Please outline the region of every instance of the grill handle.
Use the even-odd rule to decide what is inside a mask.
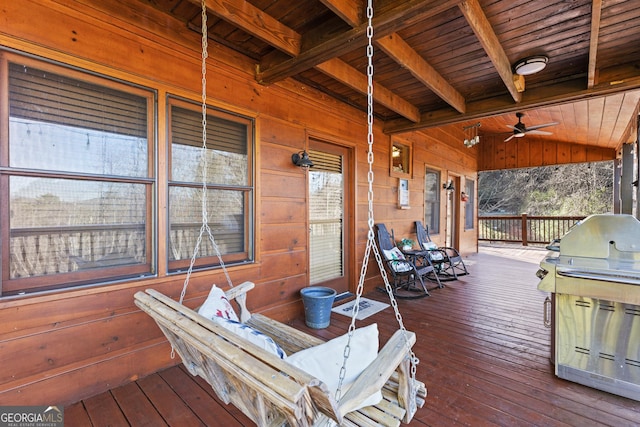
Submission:
[[[555,252],[560,252],[560,239],[555,239],[551,241],[550,244],[545,247],[547,250]]]
[[[582,279],[601,281],[635,285],[640,285],[640,279],[636,276],[622,274],[618,274],[606,272],[601,272],[595,273],[586,271],[572,270],[560,270],[556,273],[561,276],[573,278]]]
[[[547,296],[543,304],[543,318],[544,326],[548,328],[551,328],[552,324],[551,317],[551,308],[552,310],[551,300],[549,296]]]

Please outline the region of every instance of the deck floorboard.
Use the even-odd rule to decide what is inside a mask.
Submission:
[[[417,377],[427,385],[428,393],[425,406],[417,412],[412,425],[437,426],[636,426],[640,424],[640,403],[554,377],[550,357],[550,330],[544,327],[542,317],[545,295],[537,290],[536,272],[544,251],[529,249],[481,248],[481,252],[465,259],[471,274],[446,284],[445,288],[432,290],[430,297],[418,300],[399,300],[398,305],[406,328],[417,333],[417,342],[413,349],[420,360]],[[189,375],[184,368],[177,366],[64,408],[66,426],[132,425],[177,426],[249,426],[252,422],[235,408],[221,403],[206,382]],[[342,334],[347,330],[350,318],[333,313],[330,327],[322,330],[308,329],[301,318],[293,322],[293,326],[326,339]],[[375,322],[379,325],[381,343],[389,338],[398,327],[392,308],[388,308],[360,322],[362,326]],[[381,301],[389,301],[384,293],[375,292],[366,296]]]

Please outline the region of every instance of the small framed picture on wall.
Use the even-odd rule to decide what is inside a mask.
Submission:
[[[397,140],[392,140],[390,150],[391,150],[390,163],[390,175],[395,177],[404,178],[411,178],[412,174],[412,144],[409,142],[401,142]]]

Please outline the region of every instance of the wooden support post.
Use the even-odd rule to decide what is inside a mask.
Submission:
[[[528,246],[528,235],[527,218],[527,214],[523,212],[522,217],[521,233],[522,239],[522,245],[524,246]]]

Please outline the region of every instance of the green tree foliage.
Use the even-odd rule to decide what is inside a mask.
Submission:
[[[607,161],[554,166],[481,172],[478,181],[479,203],[480,214],[516,214],[526,213],[532,215],[575,216],[613,212],[613,162]]]

